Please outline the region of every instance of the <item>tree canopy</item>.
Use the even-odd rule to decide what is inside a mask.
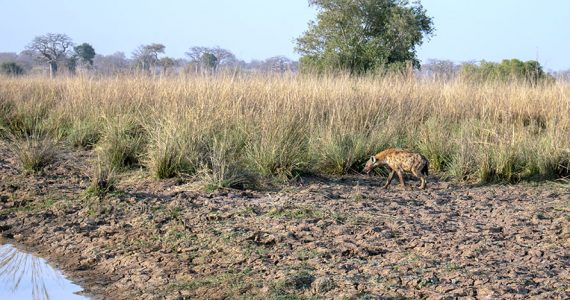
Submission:
[[[30,50],[38,60],[49,64],[50,70],[50,76],[54,77],[57,72],[59,62],[63,61],[67,58],[68,52],[73,45],[71,38],[64,34],[57,34],[49,33],[45,35],[38,36],[27,46],[27,50]]]
[[[416,56],[416,47],[422,44],[425,37],[430,37],[434,30],[432,20],[418,0],[411,3],[406,0],[309,0],[310,6],[315,6],[318,10],[316,22],[310,21],[308,30],[297,40],[296,51],[302,55],[300,62],[302,68],[307,68],[319,71],[330,70],[347,70],[351,73],[364,73],[372,70],[410,63],[415,67],[419,69],[419,62]]]
[[[87,43],[83,43],[73,48],[76,54],[79,58],[82,63],[87,64],[90,66],[94,65],[93,64],[93,60],[96,54],[94,48],[89,44]]]
[[[133,53],[133,57],[138,67],[140,67],[142,70],[149,71],[157,65],[158,65],[159,61],[158,55],[164,53],[166,47],[162,44],[156,43],[151,43],[153,44],[143,45],[139,46]]]
[[[212,48],[196,46],[189,49],[189,51],[185,53],[189,58],[192,64],[194,64],[196,68],[200,68],[204,72],[215,72],[219,66],[230,66],[237,65],[238,61],[234,54],[230,51],[219,47]]]

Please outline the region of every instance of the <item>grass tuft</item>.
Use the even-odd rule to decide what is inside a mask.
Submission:
[[[304,128],[300,123],[298,118],[292,116],[292,119],[279,120],[275,123],[267,122],[262,124],[251,136],[244,150],[248,165],[258,173],[263,176],[273,176],[277,178],[284,179],[291,178],[296,172],[305,168],[307,164],[307,140]]]
[[[86,149],[90,149],[95,146],[101,137],[101,129],[98,123],[94,121],[76,121],[71,127],[67,135],[67,140],[70,145],[77,148]]]
[[[198,172],[198,176],[204,181],[207,190],[214,190],[227,187],[240,189],[253,188],[258,184],[257,176],[245,167],[244,162],[240,155],[244,146],[244,141],[239,131],[233,130],[223,130],[221,134],[213,136],[208,142],[206,153],[201,167]]]
[[[25,173],[37,173],[43,170],[44,168],[55,160],[57,150],[55,148],[55,144],[49,139],[38,137],[28,137],[26,138],[13,140],[11,144],[13,150],[17,155],[17,156],[20,161],[22,168]]]
[[[138,165],[145,148],[146,140],[146,135],[143,127],[131,117],[121,117],[113,120],[107,120],[106,127],[101,140],[98,146],[98,153],[101,159],[113,169],[121,171]]]
[[[95,163],[93,168],[91,172],[90,184],[84,193],[88,196],[95,196],[99,198],[103,197],[109,193],[114,191],[116,187],[116,183],[117,179],[115,170],[110,166],[98,158]]]

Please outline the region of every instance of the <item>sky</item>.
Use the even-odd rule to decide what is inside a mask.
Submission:
[[[63,0],[37,1],[27,0],[0,0],[0,52],[20,52],[34,37],[48,33],[65,33],[77,43],[89,42],[98,53],[106,55],[121,51],[128,56],[141,44],[162,43],[167,47],[165,55],[180,58],[193,46],[221,47],[230,50],[240,59],[247,61],[281,55],[298,60],[298,54],[294,52],[295,41],[307,28],[307,22],[315,19],[316,10],[308,5],[308,0],[164,0],[160,1],[134,0],[101,0],[95,1]],[[448,59],[457,63],[484,60],[497,62],[503,59],[537,60],[548,70],[570,70],[570,19],[568,15],[570,0],[422,0],[422,4],[433,19],[436,30],[433,36],[417,49],[418,56],[424,63],[431,59]]]

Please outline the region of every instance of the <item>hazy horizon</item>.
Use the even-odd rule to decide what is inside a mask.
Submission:
[[[88,5],[68,0],[56,0],[49,2],[0,0],[4,13],[0,23],[0,52],[21,52],[34,37],[48,33],[66,33],[78,44],[85,42],[92,44],[98,54],[107,55],[123,51],[129,58],[134,50],[142,44],[161,43],[167,47],[164,55],[182,59],[190,47],[196,46],[219,47],[230,50],[239,59],[247,61],[256,60],[282,55],[296,60],[300,56],[294,52],[295,39],[307,29],[307,22],[315,19],[316,11],[305,0],[289,1],[272,1],[252,0],[241,2],[227,0],[186,2],[182,1],[169,1],[163,2],[126,0],[118,2],[107,0],[92,2]],[[544,4],[528,1],[505,0],[500,2],[485,0],[476,2],[424,0],[422,4],[434,21],[436,31],[434,36],[417,49],[418,57],[424,63],[431,59],[451,60],[457,63],[475,60],[499,61],[505,59],[538,60],[546,70],[570,70],[570,60],[565,53],[570,44],[564,37],[570,33],[570,25],[565,13],[570,7],[570,3],[560,0],[552,0]]]

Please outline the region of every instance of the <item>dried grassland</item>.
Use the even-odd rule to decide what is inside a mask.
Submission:
[[[195,175],[204,180],[209,188],[254,186],[262,179],[286,179],[301,173],[344,174],[359,170],[369,155],[386,147],[401,147],[420,151],[430,160],[432,169],[441,176],[458,180],[515,182],[521,180],[550,179],[568,175],[570,164],[570,86],[561,83],[539,86],[520,84],[476,84],[458,81],[444,83],[388,77],[384,78],[316,77],[311,76],[281,77],[244,76],[182,77],[170,78],[126,77],[96,79],[84,77],[49,79],[0,77],[0,139],[15,145],[33,139],[83,148],[93,148],[99,161],[93,163],[115,172],[141,166],[154,178],[165,178],[185,174]]]

